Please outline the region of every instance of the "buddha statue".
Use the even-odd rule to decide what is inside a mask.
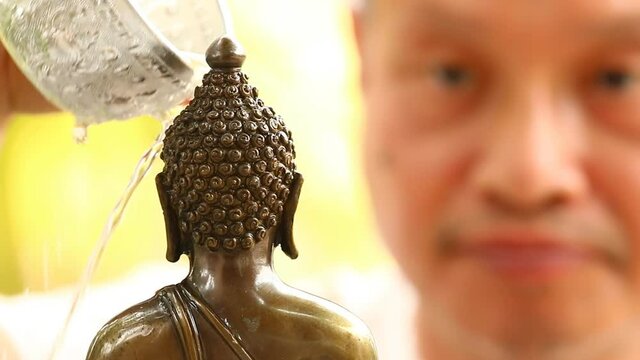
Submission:
[[[303,181],[294,164],[295,153],[291,134],[280,117],[258,97],[257,90],[240,70],[245,57],[239,43],[224,35],[215,41],[207,51],[207,61],[211,68],[195,91],[194,98],[167,130],[161,157],[166,164],[155,180],[164,214],[167,236],[167,259],[175,263],[183,253],[190,259],[190,272],[182,282],[162,288],[151,298],[126,310],[107,323],[99,332],[90,347],[87,360],[139,359],[212,360],[248,359],[259,360],[371,360],[377,358],[374,342],[368,328],[356,317],[337,305],[284,284],[273,270],[272,251],[279,246],[292,260],[299,256],[293,240],[293,223]]]

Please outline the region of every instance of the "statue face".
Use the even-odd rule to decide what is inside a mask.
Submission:
[[[530,358],[543,359],[562,351],[572,351],[584,346],[588,354],[597,354],[595,338],[607,345],[638,328],[640,285],[640,51],[640,1],[567,0],[563,1],[459,0],[377,0],[362,24],[361,43],[364,87],[368,117],[366,145],[367,168],[378,218],[389,248],[419,292],[425,312],[432,315],[433,330],[452,344],[473,353],[478,341],[510,354],[510,359]]]

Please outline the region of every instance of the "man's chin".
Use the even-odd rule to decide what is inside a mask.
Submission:
[[[510,264],[489,264],[474,257],[456,260],[441,269],[424,296],[423,303],[426,326],[451,346],[473,352],[483,351],[488,359],[592,359],[584,354],[606,353],[620,344],[637,326],[637,311],[621,277],[605,265],[595,260],[573,259],[559,268],[539,268],[540,263],[509,269]],[[582,353],[583,358],[572,354]]]

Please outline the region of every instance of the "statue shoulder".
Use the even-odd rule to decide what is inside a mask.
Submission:
[[[182,360],[182,350],[172,321],[171,314],[157,293],[155,296],[126,310],[109,321],[98,333],[94,339],[88,351],[87,360],[154,359],[171,359]]]
[[[327,315],[323,321],[331,321],[327,326],[333,325],[335,330],[333,335],[338,339],[343,339],[344,359],[355,360],[375,360],[378,358],[374,338],[368,326],[359,318],[345,309],[338,305],[323,299],[325,301],[331,305],[329,309],[333,315],[333,317]]]
[[[324,340],[319,342],[328,346],[325,350],[332,354],[331,359],[360,360],[374,360],[378,358],[374,339],[370,330],[362,320],[341,306],[323,298],[300,291],[296,297],[302,313],[313,314],[313,331],[306,330],[302,333],[306,336],[317,337]]]

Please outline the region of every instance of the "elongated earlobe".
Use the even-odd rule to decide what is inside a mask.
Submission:
[[[181,236],[180,230],[178,224],[177,216],[170,205],[168,193],[163,185],[162,172],[156,176],[155,180],[160,202],[163,211],[167,240],[167,248],[166,257],[168,261],[173,262],[178,261],[183,252]]]
[[[289,196],[285,204],[282,215],[277,237],[280,245],[284,253],[292,259],[296,259],[298,256],[298,252],[294,242],[293,233],[294,216],[297,209],[299,199],[303,182],[303,178],[300,173],[294,172],[294,179],[291,186]]]

